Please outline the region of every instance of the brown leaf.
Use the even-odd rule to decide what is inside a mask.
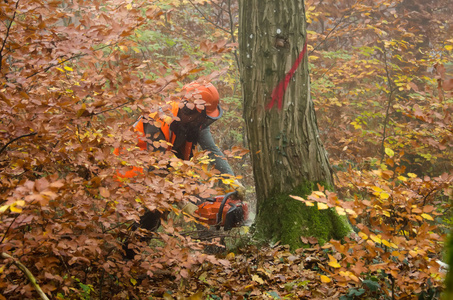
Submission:
[[[38,192],[40,192],[44,190],[49,187],[49,183],[47,179],[44,177],[41,178],[35,181],[35,187]]]
[[[446,80],[445,80],[442,85],[444,90],[447,91],[453,90],[453,78],[450,79]]]
[[[183,278],[188,279],[189,277],[189,273],[187,269],[182,269],[180,272],[180,274]]]
[[[100,186],[99,191],[101,196],[105,198],[109,198],[110,197],[110,193],[109,190],[105,189],[107,188],[101,187]]]

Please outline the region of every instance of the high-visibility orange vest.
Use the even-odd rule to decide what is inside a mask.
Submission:
[[[176,138],[176,134],[170,130],[170,124],[159,119],[154,121],[160,125],[160,129],[164,135],[165,140],[171,144],[167,148],[168,151],[172,150],[172,146]],[[144,138],[145,136],[143,120],[141,117],[134,126],[134,131],[138,132],[138,141],[137,146],[142,150],[147,150],[147,143]],[[143,172],[143,168],[134,166],[129,170],[124,173],[117,172],[117,176],[120,178],[132,178],[144,173]],[[189,160],[192,152],[192,142],[186,142],[181,147],[183,148],[181,152],[184,160]],[[176,117],[179,111],[179,103],[175,102],[171,103],[172,108],[171,110],[172,114]],[[117,157],[120,153],[120,148],[115,148],[113,152]],[[150,117],[154,118],[156,114],[155,113],[150,115]]]

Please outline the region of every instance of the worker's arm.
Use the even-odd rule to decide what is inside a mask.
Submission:
[[[218,170],[223,174],[229,174],[234,176],[234,173],[225,157],[216,144],[213,138],[209,127],[208,127],[200,131],[198,138],[198,143],[202,149],[210,152],[209,157],[214,160],[214,167]]]
[[[203,148],[201,149],[210,151],[210,158],[214,160],[214,164],[216,169],[220,171],[223,174],[229,174],[235,177],[235,175],[226,159],[223,154],[215,143],[211,133],[209,127],[201,130],[198,138],[198,144]],[[236,179],[234,182],[234,188],[238,191],[238,195],[240,199],[244,199],[245,195],[245,187]]]

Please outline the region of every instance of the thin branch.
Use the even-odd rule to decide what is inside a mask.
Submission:
[[[26,134],[15,138],[10,141],[6,144],[0,149],[0,155],[8,146],[9,145],[17,140],[19,140],[19,139],[24,137],[33,136],[37,134],[38,133],[34,132],[32,133]]]
[[[230,21],[230,33],[233,43],[236,43],[236,39],[234,35],[234,25],[233,18],[231,10],[231,0],[228,0],[228,13],[227,11]],[[240,67],[239,58],[235,49],[233,52],[236,62],[237,66],[238,71],[239,69],[239,75],[240,73]]]
[[[126,102],[124,103],[119,105],[115,107],[111,108],[95,113],[91,114],[93,115],[97,115],[102,114],[109,111],[115,110],[126,105],[127,104],[131,102]]]
[[[29,269],[24,266],[21,262],[10,255],[6,253],[1,253],[1,257],[4,259],[11,259],[13,264],[17,267],[23,272],[30,282],[39,295],[41,299],[45,300],[49,300],[49,299],[45,293],[43,292],[38,284],[36,279],[33,275],[29,270]]]
[[[335,26],[330,30],[326,36],[323,41],[322,41],[317,45],[313,48],[313,50],[308,54],[311,54],[320,46],[327,41],[328,38],[331,33],[335,31],[338,26],[340,25],[347,13],[348,12],[345,12]]]
[[[2,244],[6,237],[10,229],[15,221],[20,215],[21,214],[17,214],[13,220],[11,222],[4,234],[1,240],[0,239],[0,244]]]
[[[229,33],[229,31],[222,27],[216,24],[207,18],[199,8],[194,4],[192,0],[189,0],[189,1],[193,7],[197,10],[202,17],[204,19],[209,23],[216,27],[217,28],[227,33]]]
[[[17,11],[18,6],[20,1],[18,0],[16,3],[16,5],[15,10],[10,22],[7,27],[7,29],[4,40],[3,41],[2,46],[0,50],[0,71],[2,67],[3,55],[3,51],[6,45],[7,40],[9,36],[10,30],[14,21]]]
[[[385,146],[386,134],[387,126],[389,119],[389,113],[391,105],[393,101],[393,94],[395,89],[392,86],[392,82],[390,72],[388,66],[387,56],[387,52],[385,46],[385,44],[379,36],[378,37],[381,41],[383,45],[383,52],[386,75],[388,85],[390,92],[388,96],[388,102],[386,110],[384,123],[383,126],[383,131],[381,145],[381,163],[384,158],[385,152]]]
[[[58,66],[68,61],[72,60],[76,58],[82,57],[88,54],[78,54],[71,57],[61,61],[59,63],[55,64],[51,64],[47,67],[30,75],[25,78],[28,79],[34,76],[43,72],[46,72],[53,67]]]

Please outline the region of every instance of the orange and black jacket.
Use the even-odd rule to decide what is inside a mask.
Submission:
[[[174,121],[169,124],[163,121],[155,121],[160,123],[160,128],[151,124],[142,117],[134,124],[134,129],[139,134],[137,146],[142,150],[149,150],[151,146],[145,139],[160,141],[158,140],[164,140],[170,143],[170,146],[165,149],[156,149],[163,151],[173,151],[178,158],[188,160],[191,158],[196,145],[199,144],[203,150],[209,151],[210,158],[214,160],[215,168],[223,174],[229,174],[234,176],[232,169],[215,143],[210,131],[209,126],[200,130],[189,130],[178,122]],[[118,173],[119,177],[131,178],[143,172],[142,168],[134,167],[125,173]],[[179,103],[172,103],[172,114],[176,117],[179,112]],[[117,147],[113,153],[118,156],[121,152]]]

